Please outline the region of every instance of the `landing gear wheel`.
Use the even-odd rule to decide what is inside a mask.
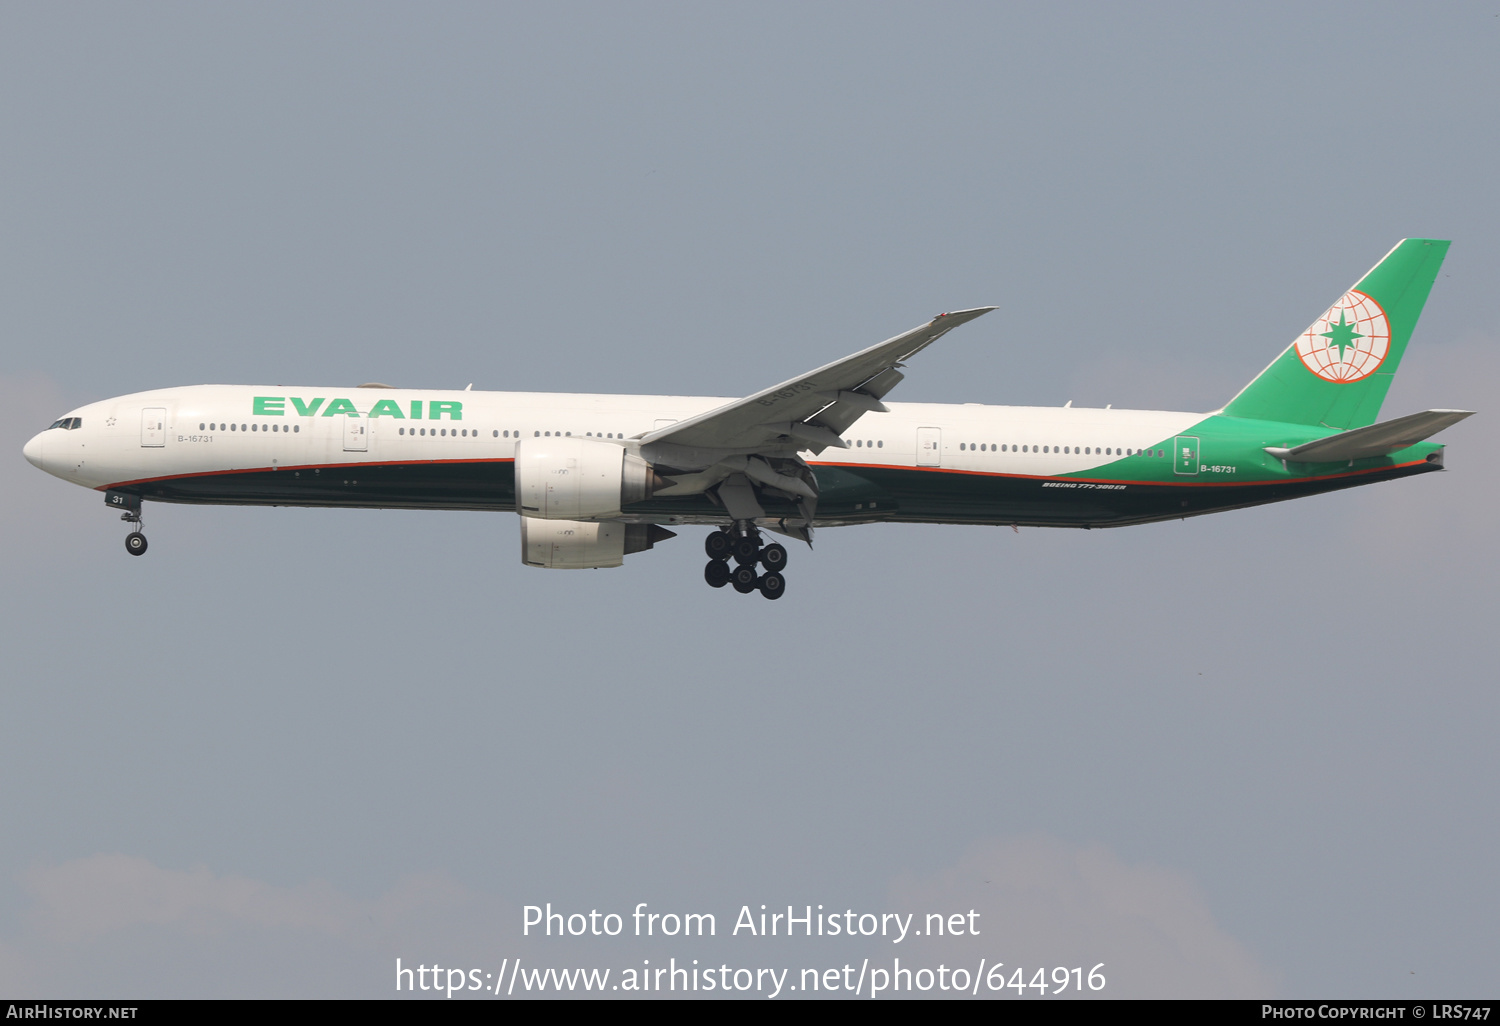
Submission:
[[[732,544],[733,540],[730,535],[723,531],[715,531],[707,536],[705,540],[705,553],[711,560],[728,560],[732,553]]]
[[[762,594],[766,599],[773,600],[780,598],[784,593],[785,583],[783,576],[775,571],[759,577],[758,586]]]
[[[766,570],[772,573],[778,573],[785,568],[788,557],[785,547],[777,543],[772,543],[761,550],[760,561]]]
[[[726,562],[720,559],[712,559],[705,567],[704,576],[707,583],[714,588],[721,588],[730,582],[732,572]]]
[[[731,581],[736,591],[742,594],[747,594],[758,589],[759,580],[754,563],[740,565],[733,571]]]
[[[757,561],[760,551],[760,547],[756,538],[748,536],[743,536],[733,539],[732,550],[734,558],[738,564],[753,566]]]
[[[143,554],[147,551],[148,545],[145,535],[139,531],[135,531],[126,536],[125,543],[126,549],[131,555],[138,556]]]

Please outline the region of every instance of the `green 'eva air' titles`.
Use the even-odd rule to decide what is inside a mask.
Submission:
[[[252,400],[252,414],[258,416],[283,416],[290,415],[306,417],[321,416],[325,417],[344,416],[355,418],[362,417],[351,399],[318,397],[307,399],[296,397],[255,396]],[[372,419],[387,416],[397,419],[425,419],[436,420],[448,419],[458,421],[463,419],[463,401],[430,400],[411,400],[404,410],[399,400],[382,399],[375,402],[364,416]],[[293,409],[286,409],[289,401]]]

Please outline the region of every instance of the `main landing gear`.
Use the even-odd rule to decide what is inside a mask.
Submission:
[[[777,542],[763,546],[761,536],[752,523],[742,521],[729,528],[723,528],[708,535],[705,541],[705,552],[711,558],[704,571],[705,581],[715,589],[731,584],[738,593],[747,594],[758,590],[767,599],[779,599],[785,590],[785,581],[781,572],[787,564],[787,550]],[[757,565],[768,571],[758,574]]]

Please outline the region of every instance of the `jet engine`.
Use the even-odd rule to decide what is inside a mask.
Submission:
[[[672,532],[653,524],[626,524],[615,521],[587,522],[560,520],[544,520],[521,517],[522,560],[525,564],[544,568],[573,569],[619,567],[625,555],[653,548],[655,543],[676,536]]]
[[[592,520],[619,517],[623,506],[649,498],[656,489],[666,484],[645,461],[627,451],[621,445],[596,439],[564,436],[525,439],[515,447],[515,475],[517,510],[523,518],[554,520]]]

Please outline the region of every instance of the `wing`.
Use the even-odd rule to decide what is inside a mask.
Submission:
[[[866,412],[886,412],[881,400],[904,376],[899,369],[902,363],[956,327],[996,308],[983,307],[938,315],[928,323],[879,344],[762,391],[710,411],[641,436],[642,447],[745,452],[773,452],[820,451],[826,447],[846,447],[839,435]]]

